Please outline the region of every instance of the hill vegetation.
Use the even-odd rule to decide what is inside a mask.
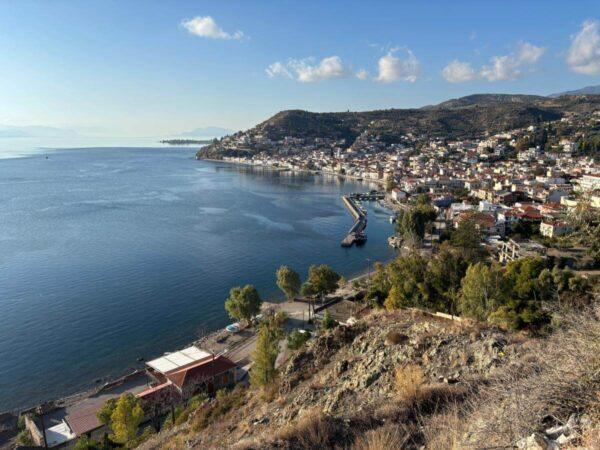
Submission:
[[[411,109],[392,109],[361,112],[344,112],[316,113],[300,110],[288,110],[280,112],[249,130],[238,135],[260,135],[273,141],[279,141],[287,137],[306,139],[326,138],[345,141],[343,146],[351,146],[360,135],[366,132],[379,136],[380,140],[390,143],[401,142],[403,136],[409,135],[426,138],[438,137],[444,139],[471,138],[512,129],[524,127],[546,121],[558,120],[566,114],[592,111],[600,107],[600,96],[586,95],[562,96],[558,98],[524,95],[492,94],[477,94],[443,102],[437,105]],[[200,150],[198,154],[200,158],[217,158],[228,152],[216,140],[214,143]],[[247,152],[251,153],[256,150],[250,147]]]

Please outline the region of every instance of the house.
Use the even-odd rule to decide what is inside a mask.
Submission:
[[[493,212],[466,211],[459,214],[454,221],[454,226],[458,227],[460,223],[466,220],[470,220],[474,222],[475,226],[482,234],[487,236],[498,235],[504,238],[506,230],[505,227],[505,222],[501,220],[497,220]]]
[[[581,191],[588,192],[596,190],[600,190],[600,174],[587,174],[578,179],[579,188]]]
[[[151,387],[136,395],[142,400],[142,406],[146,412],[155,411],[163,411],[172,405],[186,400],[202,392],[213,393],[217,390],[233,386],[236,380],[236,364],[221,354],[215,355],[192,346],[180,351],[168,354],[147,363],[147,371],[149,375],[155,382]]]
[[[540,233],[544,236],[551,237],[555,237],[563,235],[568,233],[571,231],[571,227],[566,223],[562,221],[543,221],[540,225]]]
[[[393,188],[391,193],[391,197],[394,201],[401,202],[405,201],[407,197],[407,193],[404,191],[398,188]]]

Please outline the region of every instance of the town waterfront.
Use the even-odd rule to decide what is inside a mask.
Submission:
[[[394,254],[385,241],[393,231],[388,219],[389,213],[375,205],[366,205],[369,213],[368,240],[365,246],[344,249],[339,245],[354,220],[341,203],[341,194],[372,189],[373,185],[317,175],[273,171],[222,163],[193,160],[195,148],[111,148],[55,150],[0,160],[0,412],[67,395],[98,384],[134,368],[140,358],[148,359],[176,349],[196,338],[199,333],[215,330],[229,323],[222,304],[232,285],[254,283],[263,297],[279,296],[273,277],[279,264],[291,265],[304,276],[311,263],[327,263],[347,277],[363,271],[370,261],[390,259]]]

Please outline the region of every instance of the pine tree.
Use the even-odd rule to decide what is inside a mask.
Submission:
[[[257,386],[264,386],[276,379],[277,372],[275,368],[275,364],[279,350],[279,340],[283,337],[282,322],[281,317],[273,316],[266,319],[261,325],[259,329],[256,348],[253,354],[253,358],[254,362],[250,372],[250,380],[252,385]]]
[[[111,426],[113,433],[110,439],[122,444],[126,444],[134,440],[137,436],[138,428],[144,418],[144,413],[139,403],[139,399],[129,393],[121,395],[111,416]]]

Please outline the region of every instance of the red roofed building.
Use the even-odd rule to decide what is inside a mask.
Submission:
[[[160,383],[136,395],[142,400],[143,408],[147,413],[153,411],[162,411],[174,403],[178,403],[202,392],[212,393],[220,389],[234,386],[236,378],[236,364],[229,359],[222,355],[208,355],[186,364],[171,366],[167,365],[181,359],[180,352],[149,362],[148,374]],[[161,370],[160,367],[166,367],[168,370]]]
[[[236,365],[230,360],[222,355],[216,356],[211,355],[197,362],[170,372],[165,375],[168,379],[180,392],[185,397],[192,396],[201,391],[213,392],[214,390],[233,385],[235,381],[235,373]]]

